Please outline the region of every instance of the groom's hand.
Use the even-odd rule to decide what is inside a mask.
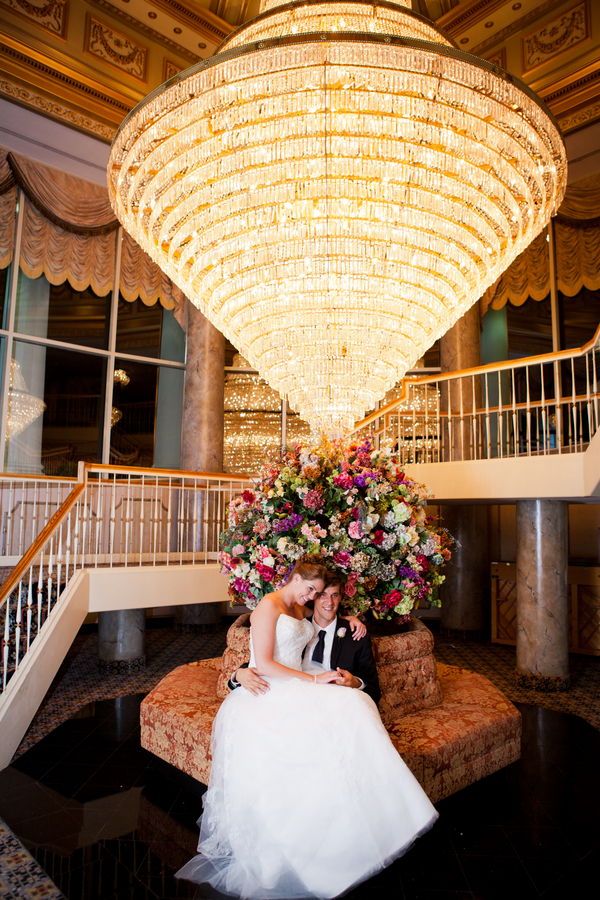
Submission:
[[[260,676],[256,668],[240,668],[234,675],[236,681],[244,688],[254,695],[257,696],[264,694],[270,690],[270,684]]]
[[[339,676],[336,680],[336,684],[353,688],[357,689],[361,687],[361,681],[354,676],[348,671],[342,669],[338,667],[337,670]]]

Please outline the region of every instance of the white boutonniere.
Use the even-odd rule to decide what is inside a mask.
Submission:
[[[341,639],[345,636],[346,632],[347,629],[344,627],[340,627],[336,632],[336,636]]]

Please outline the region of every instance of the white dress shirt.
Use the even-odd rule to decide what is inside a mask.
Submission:
[[[337,625],[337,618],[332,621],[327,627],[323,629],[317,624],[313,618],[312,622],[314,630],[314,635],[306,646],[304,653],[302,668],[305,672],[310,671],[310,666],[317,666],[320,671],[331,671],[331,653]],[[312,656],[318,642],[318,638],[320,630],[325,630],[325,638],[323,656],[323,663],[317,663],[312,660]]]
[[[306,647],[303,658],[302,667],[302,671],[312,675],[325,671],[332,671],[331,656],[334,638],[338,627],[338,619],[336,618],[327,626],[323,628],[317,624],[313,618],[312,622],[314,630],[314,636],[309,642]],[[323,657],[323,663],[316,662],[312,659],[312,655],[318,642],[319,632],[325,630],[325,635]],[[365,686],[364,681],[357,676],[355,676],[360,683],[358,690],[363,690]],[[349,624],[341,627],[350,628]]]

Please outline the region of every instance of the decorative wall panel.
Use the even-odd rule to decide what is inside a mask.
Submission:
[[[163,82],[168,80],[175,75],[182,71],[183,71],[182,67],[173,62],[165,57],[163,64]]]
[[[67,22],[68,18],[69,0],[0,0],[0,5],[15,14],[56,37],[66,39]]]
[[[569,652],[600,656],[600,567],[592,566],[568,566],[569,615],[568,630]],[[516,642],[517,583],[516,563],[493,563],[491,569],[492,581],[492,642],[514,646]]]
[[[591,37],[591,33],[588,2],[585,0],[558,16],[522,39],[522,60],[523,72],[529,72]]]
[[[506,70],[506,49],[507,48],[503,47],[498,49],[495,53],[490,56],[485,57],[488,61]]]
[[[105,23],[88,14],[85,41],[85,53],[98,58],[110,66],[128,74],[141,81],[146,82],[148,49]]]

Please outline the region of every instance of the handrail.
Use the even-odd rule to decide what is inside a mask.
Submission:
[[[79,464],[80,468],[77,481],[83,479],[82,471],[87,472],[91,470],[96,471],[100,471],[121,472],[133,475],[144,474],[155,476],[158,474],[171,475],[178,477],[206,478],[239,481],[250,480],[250,475],[243,473],[232,473],[210,472],[152,467],[139,467],[107,464],[95,463],[81,460]]]
[[[558,351],[510,360],[506,360],[490,363],[455,371],[415,377],[404,377],[402,385],[402,391],[399,397],[374,411],[354,425],[351,434],[364,429],[374,421],[395,410],[406,398],[408,386],[445,382],[455,379],[511,370],[525,366],[541,365],[581,357],[594,348],[600,340],[600,324],[592,339],[579,348]]]
[[[0,587],[0,606],[6,597],[11,592],[21,579],[23,575],[32,563],[54,531],[62,521],[85,489],[85,484],[81,483],[75,486],[69,495],[36,538],[12,572]]]
[[[36,474],[28,474],[17,472],[0,472],[0,482],[5,481],[15,481],[28,480],[44,482],[71,482],[75,485],[77,482],[77,478],[72,476],[52,476]]]
[[[508,407],[495,406],[491,405],[487,407],[477,407],[467,411],[470,417],[501,412],[524,411],[544,408],[543,407],[549,403],[538,400],[539,401],[521,402],[516,402]],[[573,397],[569,396],[569,402],[575,401],[580,403],[587,400],[586,395],[580,394]],[[439,418],[443,419],[448,418],[453,416],[452,411],[441,409],[438,414]],[[394,413],[396,407],[389,412],[381,415],[381,418],[386,417]]]
[[[34,641],[60,613],[62,599],[77,573],[84,569],[109,567],[182,566],[214,563],[217,559],[220,533],[226,528],[229,503],[251,483],[247,477],[223,473],[202,473],[177,470],[103,465],[83,462],[78,465],[78,481],[63,500],[53,491],[58,508],[37,536],[34,517],[20,527],[23,535],[31,528],[31,544],[0,589],[0,619],[4,636],[0,661],[0,699],[7,685],[29,652]]]

